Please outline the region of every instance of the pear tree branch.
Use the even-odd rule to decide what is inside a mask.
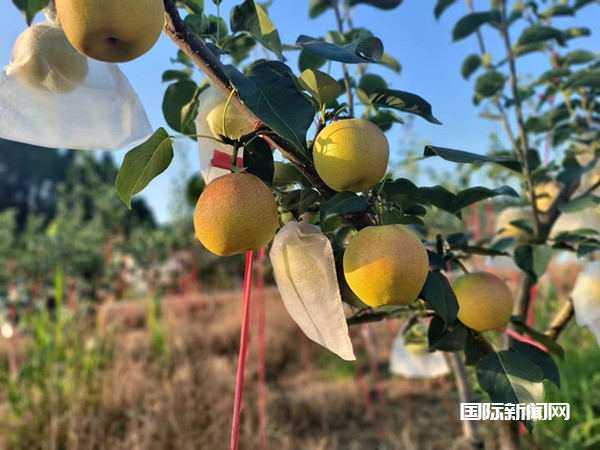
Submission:
[[[174,42],[196,65],[210,80],[216,86],[227,96],[231,95],[232,89],[222,63],[206,45],[184,22],[178,12],[175,0],[165,0],[164,4],[167,17],[167,23],[165,27],[165,32]],[[318,176],[311,163],[296,150],[291,144],[280,137],[273,134],[268,136],[285,157],[298,167],[302,173],[317,189],[325,198],[331,197],[334,193]],[[241,101],[238,95],[232,95],[231,101],[247,119],[255,123],[260,121]]]

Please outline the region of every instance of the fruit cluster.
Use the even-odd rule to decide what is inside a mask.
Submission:
[[[362,302],[371,307],[390,305],[410,305],[419,297],[429,273],[429,258],[425,247],[415,232],[405,225],[394,224],[362,228],[349,242],[343,257],[343,274],[349,287]],[[231,173],[210,182],[200,197],[195,210],[194,223],[197,237],[206,248],[219,256],[228,256],[260,248],[272,240],[278,228],[279,220],[276,202],[270,189],[256,176],[246,173]],[[363,119],[336,120],[322,129],[314,143],[313,159],[317,173],[328,186],[337,191],[365,192],[374,187],[386,174],[389,156],[389,144],[383,132],[375,124]],[[513,296],[507,285],[494,274],[480,272],[465,275],[457,279],[454,286],[460,308],[459,319],[470,328],[480,331],[492,330],[506,325],[510,318],[513,306]],[[206,116],[215,136],[221,135],[223,108],[219,104]],[[240,121],[228,111],[225,127],[238,133]]]

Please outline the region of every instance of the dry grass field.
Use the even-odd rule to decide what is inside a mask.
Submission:
[[[45,416],[32,409],[16,420],[4,404],[2,424],[5,428],[3,448],[204,449],[226,449],[229,442],[240,330],[241,294],[235,292],[164,300],[162,304],[162,319],[159,333],[147,323],[147,302],[116,303],[99,312],[100,326],[96,339],[102,339],[117,326],[111,363],[96,371],[98,393],[92,401],[83,394],[64,408],[57,408]],[[391,330],[386,323],[374,324],[379,353],[377,384],[372,377],[360,332],[352,332],[363,378],[357,378],[357,364],[344,362],[306,339],[285,311],[276,290],[270,288],[265,291],[266,313],[266,437],[268,449],[448,449],[460,434],[460,425],[457,420],[458,409],[451,382],[410,381],[387,374],[387,362]],[[247,369],[240,449],[260,448],[258,410],[256,331],[253,327],[251,352]],[[164,345],[157,348],[157,332]]]

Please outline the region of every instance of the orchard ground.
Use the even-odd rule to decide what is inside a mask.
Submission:
[[[93,339],[117,343],[108,363],[95,374],[101,387],[97,395],[69,396],[68,380],[47,380],[44,388],[31,388],[27,395],[38,396],[20,416],[16,414],[5,390],[0,398],[0,422],[6,431],[0,439],[0,448],[32,448],[43,442],[53,448],[98,448],[125,449],[198,448],[217,449],[226,447],[230,429],[240,331],[241,291],[170,293],[163,298],[159,329],[154,328],[148,310],[151,299],[126,300],[104,304],[95,318],[87,319],[85,330],[66,324],[79,332],[78,338],[89,343]],[[285,310],[276,289],[269,285],[265,291],[266,321],[266,381],[267,441],[270,448],[293,449],[446,449],[461,442],[458,400],[452,377],[435,380],[411,380],[390,375],[387,369],[391,340],[404,324],[399,321],[386,321],[372,324],[377,346],[378,377],[374,378],[359,327],[352,327],[352,338],[358,358],[358,363],[345,362],[306,339]],[[548,401],[572,403],[570,422],[540,423],[531,439],[524,439],[525,448],[565,448],[574,435],[593,434],[596,424],[591,414],[600,391],[599,351],[590,332],[581,333],[572,324],[565,336],[566,360],[560,367],[564,385],[562,392],[552,388]],[[240,446],[245,449],[259,448],[256,328],[256,310],[252,310],[252,344],[247,372]],[[0,350],[3,371],[7,371],[14,342],[2,338]],[[551,272],[554,286],[568,285],[569,271],[562,267],[554,267]],[[30,338],[24,338],[16,345],[17,365],[26,363]],[[538,320],[547,319],[549,308],[539,306],[536,311]],[[59,396],[71,399],[60,409],[51,407]],[[479,391],[475,400],[487,401]],[[484,438],[490,424],[483,423]],[[255,290],[254,305],[259,304]]]

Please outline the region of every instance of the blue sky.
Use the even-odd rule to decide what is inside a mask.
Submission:
[[[475,37],[452,44],[451,31],[455,22],[467,12],[463,2],[457,2],[437,22],[433,15],[434,0],[406,0],[394,11],[384,11],[361,5],[355,8],[353,16],[354,26],[368,28],[383,41],[386,52],[398,59],[403,67],[402,73],[397,75],[385,67],[370,65],[370,71],[380,74],[386,78],[390,87],[416,93],[432,103],[434,115],[444,124],[438,127],[417,117],[413,130],[419,141],[426,141],[436,145],[483,153],[489,148],[489,136],[491,131],[503,132],[497,123],[481,119],[478,115],[481,109],[471,103],[473,81],[464,81],[459,73],[463,60],[468,54],[477,52]],[[147,112],[153,127],[166,126],[161,109],[162,97],[166,86],[161,83],[162,70],[172,67],[169,60],[178,50],[164,33],[154,48],[144,56],[120,66],[138,94]],[[274,0],[268,14],[277,27],[284,43],[293,44],[301,33],[319,37],[336,28],[332,10],[313,20],[308,17],[308,1]],[[175,163],[160,177],[152,182],[142,194],[149,202],[161,222],[168,220],[170,212],[170,197],[174,184],[184,174],[190,174],[199,170],[196,148],[191,140],[177,139]],[[8,64],[11,48],[16,38],[26,27],[25,21],[11,2],[4,1],[0,7],[3,25],[0,29],[0,62]],[[600,6],[593,5],[584,9],[576,19],[560,19],[555,22],[556,27],[586,26],[594,31],[600,21]],[[406,149],[405,135],[402,125],[396,125],[388,135],[394,159],[399,160]],[[537,73],[548,68],[546,59],[539,56],[527,56],[518,60],[518,69],[523,74]],[[583,47],[600,53],[600,32],[589,38],[573,39],[568,46],[572,49]],[[496,62],[501,59],[502,50],[497,39],[486,39],[491,44],[488,48]],[[425,168],[448,170],[446,166],[433,158],[420,163]],[[241,2],[228,0],[222,4],[222,15],[228,18],[230,5]],[[296,53],[288,53],[288,64],[297,72]],[[210,0],[205,0],[207,13],[216,14],[216,8]],[[476,9],[488,8],[489,2],[475,0]],[[119,164],[127,149],[113,153]],[[493,30],[485,30],[485,35],[492,37]]]

